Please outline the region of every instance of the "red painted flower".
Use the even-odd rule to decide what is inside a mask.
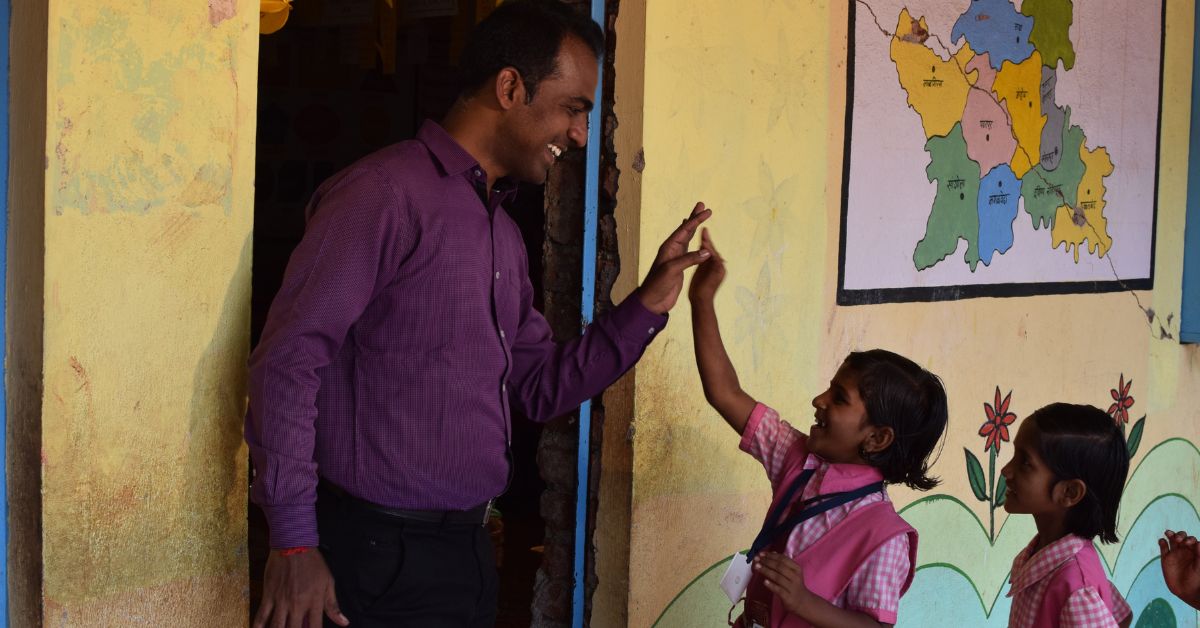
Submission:
[[[1129,409],[1135,402],[1134,398],[1129,395],[1132,384],[1132,380],[1126,382],[1121,374],[1118,388],[1114,389],[1110,389],[1110,393],[1115,402],[1108,408],[1108,414],[1116,420],[1123,424],[1129,422]]]
[[[1011,398],[1012,390],[1001,400],[1000,388],[996,387],[994,405],[984,403],[984,408],[987,420],[980,428],[979,435],[986,437],[985,452],[992,449],[998,452],[1002,441],[1007,442],[1010,438],[1008,426],[1012,425],[1017,418],[1016,414],[1008,411]]]

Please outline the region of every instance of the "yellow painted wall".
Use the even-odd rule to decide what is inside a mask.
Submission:
[[[973,498],[964,469],[963,447],[973,449],[988,466],[978,430],[996,387],[1015,390],[1012,410],[1022,417],[1052,400],[1083,402],[1106,408],[1120,375],[1134,380],[1135,418],[1148,415],[1137,467],[1155,446],[1173,437],[1200,438],[1200,350],[1160,338],[1159,327],[1178,333],[1192,48],[1193,2],[1168,3],[1155,287],[1152,291],[844,307],[836,306],[844,128],[847,9],[846,3],[695,0],[624,1],[617,21],[617,141],[621,183],[617,222],[634,233],[622,232],[623,290],[644,275],[659,243],[699,199],[716,210],[709,225],[730,269],[717,303],[724,336],[745,388],[806,430],[811,423],[811,401],[850,350],[882,346],[908,356],[943,376],[950,396],[951,429],[934,471],[946,481],[935,491],[959,499],[987,528],[989,508]],[[602,569],[594,617],[627,619],[630,626],[664,625],[721,626],[726,618],[710,571],[707,594],[688,590],[690,584],[723,558],[751,543],[771,495],[760,465],[737,449],[738,438],[705,403],[694,367],[688,305],[683,301],[632,377],[632,392],[617,396],[632,422],[616,436],[606,433],[605,458],[621,474],[621,455],[629,455],[628,476],[602,488],[601,522],[628,517],[628,536],[597,532],[599,564],[612,582],[628,578],[627,596],[606,586]],[[977,532],[953,532],[936,540],[925,528],[925,542],[984,565],[976,579],[987,608],[1029,529],[1027,516],[992,546]],[[1169,489],[1191,496],[1198,479],[1189,458],[1175,455],[1156,472]],[[889,493],[900,508],[922,496],[894,487]],[[639,149],[644,150],[644,172],[633,168]],[[1122,532],[1128,531],[1139,511],[1122,519]],[[1011,454],[1010,446],[1002,449],[997,469]],[[1004,527],[1005,513],[999,511],[995,527]],[[1150,325],[1142,306],[1157,313]]]
[[[257,56],[257,0],[224,0],[135,3],[113,0],[49,2],[45,168],[44,389],[42,423],[43,622],[51,626],[149,625],[235,626],[246,622],[246,456],[240,433],[248,336]]]

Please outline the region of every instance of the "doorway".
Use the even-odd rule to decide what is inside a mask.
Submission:
[[[484,0],[431,1],[408,3],[425,7],[420,14],[386,15],[377,0],[307,0],[298,3],[282,30],[260,38],[251,328],[251,345],[256,345],[290,255],[304,233],[304,209],[312,193],[324,180],[361,157],[393,143],[413,138],[423,119],[440,120],[455,97],[455,61],[469,31],[495,3]],[[530,626],[535,574],[541,562],[544,524],[538,509],[544,487],[535,457],[543,427],[513,412],[513,477],[509,490],[497,502],[501,523],[493,533],[501,572],[497,627]],[[525,237],[536,307],[542,309],[542,252],[545,239],[544,186],[524,186],[508,210]],[[262,575],[269,549],[267,525],[260,508],[249,504],[251,616],[256,614],[262,591]]]

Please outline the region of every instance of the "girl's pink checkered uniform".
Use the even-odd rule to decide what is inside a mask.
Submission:
[[[1083,586],[1071,591],[1064,602],[1048,599],[1047,593],[1055,579],[1069,575],[1069,571],[1093,570],[1100,569],[1094,546],[1090,540],[1074,535],[1068,535],[1033,553],[1037,537],[1014,559],[1011,572],[1011,586],[1009,594],[1013,599],[1009,622],[1009,628],[1041,628],[1050,626],[1044,617],[1055,616],[1058,626],[1065,628],[1116,628],[1119,622],[1132,614],[1129,606],[1113,585],[1108,581],[1109,602],[1094,586]],[[1043,609],[1044,604],[1061,604],[1061,610]]]
[[[901,591],[911,570],[908,536],[901,534],[883,544],[856,571],[844,593],[831,603],[840,608],[864,613],[883,623],[895,624]],[[795,443],[808,437],[781,419],[776,411],[759,403],[752,412],[743,434],[740,447],[762,463],[774,488],[776,488],[791,457],[796,455]],[[793,560],[853,511],[864,506],[888,500],[886,492],[877,492],[820,514],[798,525],[791,531],[786,544],[786,554]],[[807,454],[803,468],[815,468],[816,472],[799,499],[809,499],[821,493],[821,485],[830,464],[814,454]]]

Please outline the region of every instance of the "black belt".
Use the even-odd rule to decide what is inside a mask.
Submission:
[[[318,484],[318,489],[327,492],[339,500],[370,511],[403,520],[446,525],[486,525],[494,499],[468,510],[415,510],[386,507],[354,496],[338,486],[322,478]]]

